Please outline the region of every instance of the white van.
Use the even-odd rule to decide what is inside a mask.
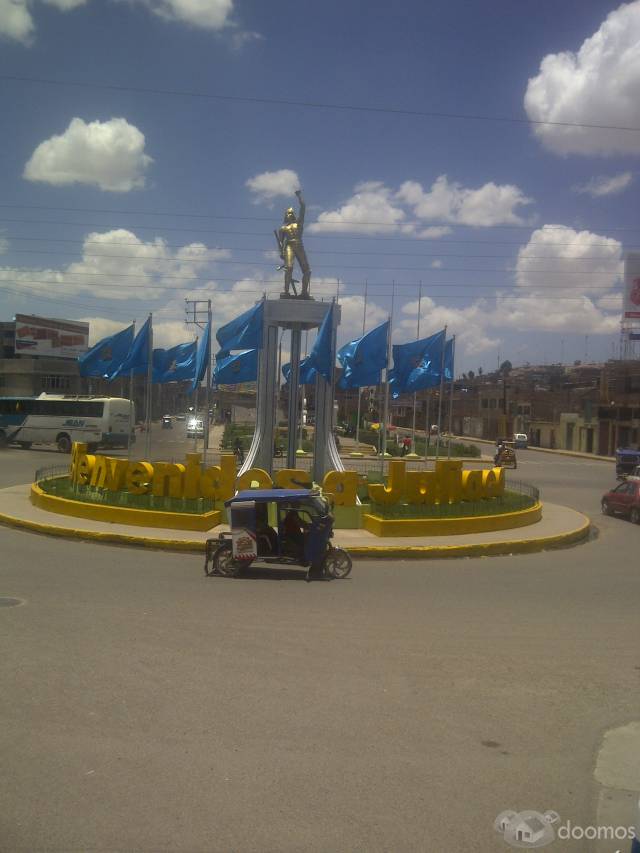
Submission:
[[[526,434],[520,433],[515,433],[513,437],[513,444],[516,449],[526,449],[528,446],[528,438]]]

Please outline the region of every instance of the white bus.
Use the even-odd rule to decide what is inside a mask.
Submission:
[[[12,443],[27,449],[33,444],[55,444],[61,452],[70,453],[72,442],[79,441],[87,443],[90,449],[122,447],[127,447],[129,435],[133,441],[133,428],[135,423],[133,403],[123,398],[90,396],[54,395],[43,393],[38,397],[0,397],[0,447]]]

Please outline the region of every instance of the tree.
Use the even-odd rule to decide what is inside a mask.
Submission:
[[[483,369],[481,365],[478,369],[478,374],[480,377],[483,373]]]
[[[473,370],[469,370],[468,374],[467,375],[469,379],[469,380],[473,380],[475,377],[475,373]]]
[[[504,374],[508,374],[512,369],[512,363],[508,360],[504,360],[500,366],[500,371]]]

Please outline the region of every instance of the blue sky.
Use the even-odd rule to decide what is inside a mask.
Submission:
[[[602,2],[524,3],[380,2],[267,3],[251,0],[0,0],[0,102],[3,119],[0,208],[0,318],[23,312],[90,320],[93,340],[153,310],[158,344],[176,344],[193,334],[184,324],[184,298],[213,298],[215,325],[229,321],[264,291],[276,294],[280,288],[272,233],[300,183],[308,204],[305,236],[314,296],[327,298],[339,291],[343,312],[341,342],[362,332],[364,282],[368,282],[367,329],[386,318],[395,281],[394,340],[416,337],[418,287],[422,281],[421,336],[446,325],[458,337],[458,370],[491,369],[504,357],[516,364],[605,359],[618,339],[623,253],[640,245],[637,198],[640,133],[616,128],[640,128],[640,0],[622,6]]]

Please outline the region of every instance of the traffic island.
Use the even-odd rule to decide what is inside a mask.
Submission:
[[[356,557],[424,558],[522,553],[570,545],[587,538],[590,520],[568,508],[540,504],[537,488],[524,485],[506,488],[503,468],[464,470],[460,460],[441,460],[430,470],[409,471],[403,458],[391,461],[388,476],[383,482],[365,483],[355,471],[330,471],[325,475],[321,491],[334,502],[335,542]],[[132,462],[88,453],[83,445],[74,445],[70,470],[38,472],[35,483],[0,491],[0,521],[13,526],[62,537],[184,551],[204,551],[206,540],[226,529],[224,503],[238,491],[256,488],[295,488],[308,473],[295,469],[284,469],[275,473],[275,483],[263,469],[249,469],[238,476],[233,456],[223,456],[219,466],[202,467],[200,454],[188,454],[184,463]]]

